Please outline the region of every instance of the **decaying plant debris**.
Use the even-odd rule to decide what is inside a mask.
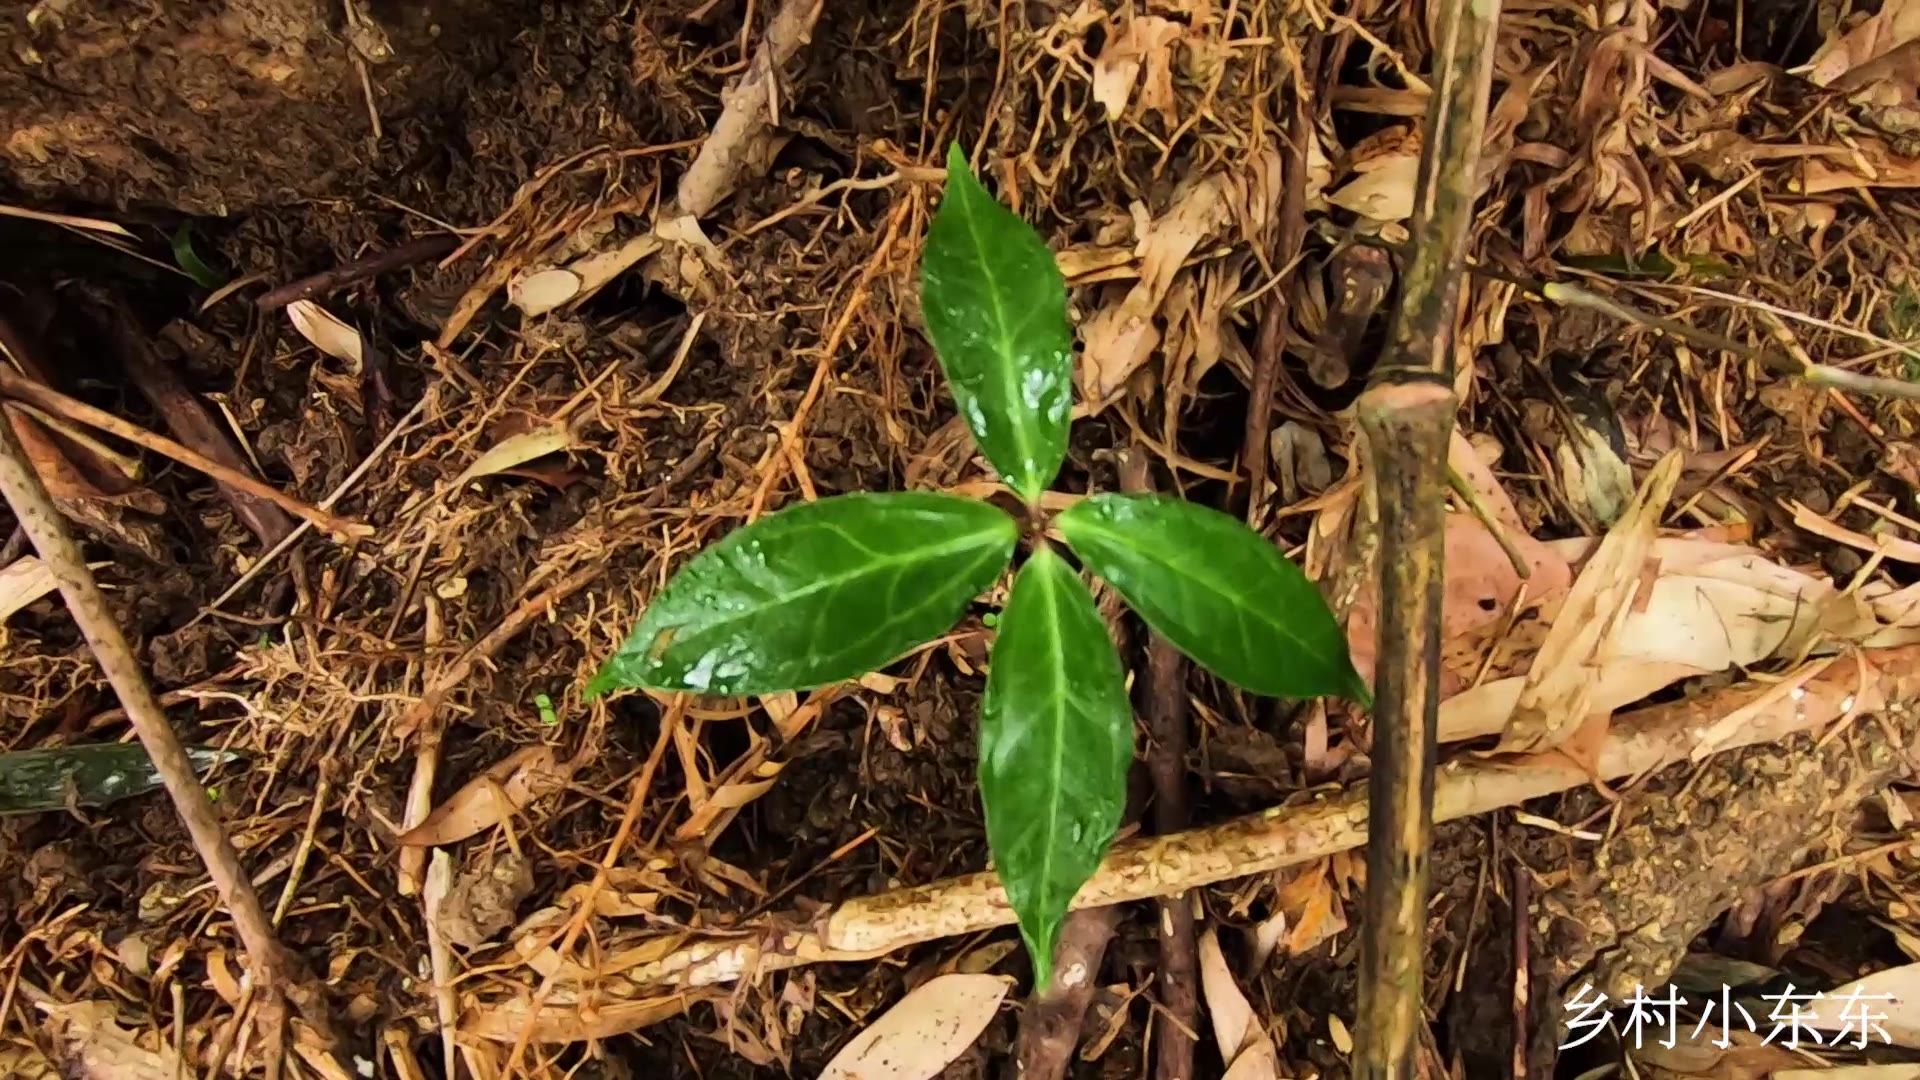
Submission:
[[[1080,982],[1038,1004],[986,858],[970,750],[997,590],[940,641],[856,683],[745,701],[636,694],[584,703],[579,690],[676,565],[733,527],[793,501],[864,489],[992,493],[997,482],[949,407],[918,315],[919,250],[957,140],[992,190],[1047,236],[1072,291],[1080,413],[1058,497],[1149,485],[1255,521],[1324,584],[1364,675],[1379,671],[1378,501],[1353,406],[1381,351],[1408,247],[1435,55],[1432,2],[736,3],[230,3],[156,12],[117,0],[44,1],[7,12],[0,64],[0,391],[9,431],[80,544],[84,568],[180,741],[232,758],[199,779],[258,904],[227,908],[165,797],[57,799],[60,810],[0,817],[0,1073],[138,1077],[250,1072],[318,1076],[811,1075],[897,1057],[948,1074],[1163,1075],[1188,1057],[1161,1042],[1178,1018],[1195,1075],[1347,1076],[1353,1063],[1371,729],[1357,709],[1256,700],[1164,661],[1138,626],[1118,621],[1145,739],[1129,834],[1087,890]],[[1911,770],[1920,697],[1920,426],[1913,402],[1862,390],[1918,371],[1919,4],[1505,1],[1461,279],[1439,662],[1439,759],[1420,1061],[1427,1076],[1567,1075],[1627,1056],[1639,1075],[1733,1077],[1913,1060],[1912,1015],[1891,1047],[1560,1048],[1568,996],[1683,980],[1740,993],[1899,978],[1919,955]],[[29,530],[0,541],[0,751],[111,743],[135,732]],[[269,933],[310,970],[318,991],[256,966]]]

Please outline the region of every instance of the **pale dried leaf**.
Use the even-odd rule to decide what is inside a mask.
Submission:
[[[136,1033],[121,1027],[113,1004],[102,1001],[83,1001],[65,1005],[44,1003],[39,1006],[47,1015],[46,1027],[57,1042],[66,1065],[66,1075],[77,1080],[173,1080],[185,1074],[182,1063],[171,1049],[149,1050],[136,1041]]]
[[[1418,152],[1412,155],[1400,154],[1376,163],[1374,167],[1325,197],[1328,202],[1378,222],[1397,222],[1410,217],[1413,211],[1419,164]]]
[[[1172,50],[1186,30],[1181,24],[1159,16],[1132,17],[1118,33],[1110,34],[1101,54],[1093,63],[1092,90],[1094,99],[1103,106],[1110,121],[1126,116],[1136,83],[1141,85],[1140,111],[1158,111],[1173,127]],[[1143,83],[1139,77],[1144,67],[1146,74]]]
[[[537,1043],[565,1043],[608,1039],[681,1015],[691,1003],[705,999],[706,995],[683,993],[635,1001],[598,1000],[590,1010],[577,1004],[551,1001],[535,1014],[530,997],[520,997],[502,1001],[480,1001],[469,1007],[461,1020],[461,1033],[480,1039],[511,1045],[523,1039]]]
[[[0,623],[28,605],[53,592],[58,587],[51,570],[38,557],[29,555],[20,558],[0,571]]]
[[[1610,526],[1617,522],[1634,494],[1632,470],[1603,435],[1581,425],[1578,429],[1578,446],[1572,438],[1557,445],[1553,451],[1568,502],[1601,526]]]
[[[543,424],[530,430],[508,437],[481,454],[460,476],[453,485],[456,489],[477,478],[498,474],[551,454],[568,449],[576,443],[570,426],[563,422]]]
[[[1221,949],[1216,928],[1209,926],[1201,932],[1198,947],[1201,988],[1221,1058],[1229,1063],[1227,1074],[1239,1080],[1277,1080],[1277,1058],[1276,1049],[1235,980]]]
[[[1598,664],[1642,582],[1642,570],[1655,538],[1654,534],[1681,472],[1682,454],[1674,450],[1653,467],[1638,494],[1582,570],[1541,645],[1502,738],[1497,752],[1538,752],[1553,748],[1588,719]]]
[[[820,1074],[820,1080],[931,1080],[968,1049],[991,1022],[1012,983],[1000,976],[956,973],[938,976],[912,991],[846,1044]]]
[[[292,302],[285,310],[296,331],[309,342],[326,354],[347,363],[354,372],[359,372],[363,364],[364,348],[360,333],[353,327],[339,319],[311,300],[302,299]]]
[[[575,298],[583,290],[580,276],[568,269],[546,269],[517,276],[510,281],[507,287],[508,302],[530,317],[544,314]]]
[[[664,245],[661,237],[648,233],[630,239],[615,248],[585,256],[570,264],[568,269],[578,277],[580,298],[591,296],[605,285],[647,257],[661,250]]]
[[[1885,0],[1879,11],[1822,47],[1805,70],[1806,78],[1818,86],[1828,86],[1848,72],[1877,58],[1906,42],[1920,37],[1920,3],[1915,0]]]
[[[1867,1045],[1880,1046],[1890,1040],[1897,1045],[1912,1048],[1920,1047],[1920,962],[1883,970],[1826,992],[1824,997],[1805,1006],[1813,1017],[1808,1024],[1824,1032],[1845,1033],[1844,1045],[1857,1046],[1864,1020]],[[1837,1045],[1840,1040],[1828,1039],[1829,1046]]]
[[[437,846],[457,842],[496,825],[541,796],[560,789],[572,773],[569,764],[558,762],[551,746],[537,745],[520,749],[469,782],[432,811],[419,826],[401,835],[396,842],[404,846]]]
[[[1162,337],[1155,320],[1182,266],[1198,246],[1232,221],[1232,210],[1226,195],[1228,181],[1217,173],[1181,189],[1167,213],[1145,225],[1136,248],[1140,261],[1139,279],[1119,302],[1108,304],[1090,318],[1080,331],[1085,347],[1079,371],[1084,397],[1095,410],[1103,406],[1124,387],[1129,377],[1152,356]]]

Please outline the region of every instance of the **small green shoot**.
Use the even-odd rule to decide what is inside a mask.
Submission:
[[[216,290],[225,284],[225,277],[213,269],[198,255],[193,246],[190,226],[183,223],[172,237],[172,251],[177,265],[201,287],[210,290]]]
[[[994,632],[979,732],[978,777],[990,851],[1034,964],[1036,986],[1046,986],[1059,929],[1074,897],[1099,865],[1120,826],[1133,752],[1133,718],[1122,664],[1084,578],[1047,540],[1039,501],[1064,463],[1072,399],[1072,341],[1064,281],[1041,236],[978,183],[957,147],[949,154],[946,192],[928,231],[922,270],[922,306],[930,338],[960,413],[985,457],[1029,507],[1024,523],[987,502],[928,492],[844,494],[788,507],[729,534],[687,562],[650,603],[637,627],[588,684],[587,697],[627,687],[735,695],[805,690],[857,678],[940,636],[1008,570],[1025,529],[1031,554],[1017,569],[1005,608],[981,617]],[[1227,514],[1170,497],[1108,493],[1085,498],[1051,520],[1083,568],[1105,579],[1149,626],[1220,678],[1255,693],[1296,698],[1340,694],[1370,704],[1369,689],[1351,664],[1345,637],[1312,582],[1267,540]]]
[[[534,698],[534,703],[538,711],[541,723],[546,726],[555,726],[560,722],[550,697],[544,693],[537,693]]]

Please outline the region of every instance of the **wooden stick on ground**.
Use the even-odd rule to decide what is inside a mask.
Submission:
[[[263,312],[275,311],[301,299],[308,299],[421,262],[447,255],[460,245],[459,237],[449,234],[434,234],[409,240],[394,247],[375,251],[346,263],[270,290],[255,300],[256,308]]]
[[[282,947],[205,790],[74,541],[9,425],[0,424],[0,491],[58,583],[59,590],[160,776],[234,923],[253,970],[258,991],[271,999],[285,994],[329,1046],[337,1045],[322,987],[295,957]]]
[[[1443,545],[1448,450],[1455,417],[1453,341],[1465,244],[1473,213],[1480,146],[1490,86],[1499,0],[1473,0],[1441,5],[1434,33],[1434,82],[1410,228],[1415,248],[1403,275],[1386,350],[1356,408],[1368,444],[1379,522],[1380,611],[1374,707],[1367,878],[1354,1075],[1358,1080],[1411,1080],[1424,1014],[1422,989],[1439,690],[1440,611],[1444,584]]]
[[[807,40],[821,11],[823,0],[786,0],[775,13],[743,76],[721,94],[725,108],[676,190],[675,205],[680,215],[702,218],[732,192],[751,149],[777,114],[777,87],[781,69]]]
[[[1774,743],[1796,734],[1826,731],[1844,716],[1911,715],[1920,702],[1920,645],[1863,651],[1855,658],[1815,660],[1773,683],[1744,685],[1615,717],[1592,774],[1557,751],[1503,759],[1463,758],[1438,771],[1434,817],[1443,821],[1469,817],[1605,779],[1629,776],[1739,748]],[[622,973],[634,987],[697,988],[822,962],[857,962],[922,943],[1015,924],[997,874],[984,872],[849,900],[820,913],[775,915],[717,936],[696,937],[658,960],[637,964]],[[1304,863],[1363,845],[1368,837],[1368,796],[1358,788],[1311,803],[1277,807],[1205,828],[1116,846],[1073,900],[1076,909],[1139,901]],[[570,999],[555,995],[553,1008]]]
[[[196,470],[239,491],[267,500],[289,513],[321,527],[340,540],[373,535],[373,529],[366,524],[350,521],[309,505],[175,441],[147,431],[120,418],[40,384],[0,364],[0,393],[71,421],[111,434]]]

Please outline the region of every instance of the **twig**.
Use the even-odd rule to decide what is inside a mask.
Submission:
[[[769,122],[780,70],[806,41],[820,13],[823,0],[786,0],[770,21],[760,44],[739,82],[722,92],[723,112],[677,187],[675,203],[681,216],[704,217],[732,191],[747,151]]]
[[[1911,709],[1920,695],[1920,645],[1861,652],[1862,666],[1814,661],[1773,684],[1736,686],[1695,698],[1643,708],[1614,718],[1592,773],[1556,752],[1499,759],[1464,757],[1441,768],[1436,783],[1435,820],[1457,820],[1591,783],[1592,779],[1635,775],[1740,747],[1772,743],[1798,733],[1823,731],[1850,709],[1879,713],[1891,703]],[[996,874],[984,872],[847,901],[823,913],[775,915],[757,924],[730,928],[727,936],[692,940],[659,960],[635,966],[624,974],[635,986],[710,986],[761,973],[818,963],[862,961],[917,944],[1011,925],[1016,921]],[[1357,787],[1335,797],[1272,809],[1200,829],[1116,846],[1072,902],[1077,909],[1133,902],[1306,863],[1368,842],[1368,792]]]
[[[271,996],[285,993],[330,1047],[336,1043],[323,989],[295,956],[283,949],[205,790],[67,528],[9,426],[0,423],[0,491],[57,582],[63,598],[161,778],[230,915],[256,975],[256,986]]]
[[[233,470],[250,476],[249,466],[224,430],[217,424],[200,399],[191,392],[171,366],[158,359],[132,313],[121,303],[110,302],[103,304],[103,320],[132,382],[180,441]],[[273,503],[216,479],[216,485],[237,519],[269,549],[287,537],[294,527],[293,519]]]
[[[1871,396],[1920,401],[1920,383],[1861,374],[1837,367],[1811,362],[1805,357],[1769,349],[1757,348],[1713,332],[1660,316],[1574,285],[1558,282],[1529,284],[1546,299],[1565,306],[1586,308],[1647,327],[1706,348],[1728,352],[1754,361],[1780,374],[1800,378],[1815,385]],[[1777,307],[1748,301],[1769,314],[1794,314]],[[1696,289],[1706,295],[1724,299],[1739,299],[1728,294]],[[1908,354],[1914,351],[1902,346],[1895,346]]]
[[[421,397],[409,411],[354,470],[319,504],[320,509],[329,510],[357,485],[400,437],[411,432],[411,424],[436,395],[430,391]],[[191,622],[197,622],[218,609],[298,542],[313,525],[312,520],[302,520],[289,535],[259,559],[231,585],[200,611]]]
[[[1176,834],[1188,826],[1187,770],[1188,722],[1185,657],[1158,632],[1148,632],[1144,693],[1148,735],[1147,764],[1153,787],[1153,824],[1155,835]],[[1159,1080],[1193,1080],[1198,1010],[1198,956],[1191,893],[1183,892],[1160,899],[1157,922],[1159,1010],[1155,1010],[1155,1077]],[[1136,448],[1119,470],[1123,490],[1152,491],[1146,454]]]
[[[1484,499],[1455,468],[1449,465],[1446,470],[1447,485],[1495,540],[1510,562],[1519,578],[1526,580],[1531,577],[1532,564],[1518,548],[1507,525],[1495,515]]]
[[[1546,281],[1469,262],[1465,269],[1474,275],[1511,284],[1560,306],[1584,308],[1653,330],[1707,349],[1732,353],[1782,375],[1800,378],[1819,386],[1875,397],[1920,401],[1920,382],[1858,374],[1843,368],[1811,362],[1809,358],[1751,346],[1718,333],[1650,312],[1634,305],[1566,282]],[[1920,349],[1764,302],[1706,288],[1674,285],[1669,288],[1750,307],[1770,315],[1796,320],[1871,343],[1913,358],[1920,358]],[[1408,246],[1388,243],[1374,237],[1356,237],[1352,239],[1406,255]],[[1327,228],[1328,235],[1338,235],[1338,230]]]
[[[166,457],[245,493],[260,497],[342,539],[371,536],[374,530],[366,524],[350,521],[304,503],[173,440],[148,432],[107,412],[71,398],[0,366],[0,393],[77,423],[103,431]]]
[[[1055,968],[1050,982],[1022,1012],[1014,1067],[1008,1071],[1010,1080],[1061,1080],[1066,1074],[1080,1040],[1085,1013],[1099,984],[1098,974],[1107,947],[1119,922],[1120,907],[1110,905],[1071,912],[1062,925],[1055,954]]]
[[[1528,1038],[1532,1028],[1528,1021],[1531,972],[1530,957],[1530,870],[1520,859],[1514,859],[1511,894],[1513,965],[1514,983],[1511,995],[1511,1004],[1514,1032],[1512,1071],[1514,1080],[1528,1080]]]
[[[331,269],[314,274],[271,290],[254,300],[256,307],[263,312],[275,311],[301,299],[308,299],[427,260],[436,259],[453,251],[460,243],[458,236],[437,234],[417,238],[388,249],[373,252]]]
[[[1259,325],[1242,450],[1242,463],[1249,476],[1247,520],[1257,526],[1265,510],[1272,400],[1285,341],[1290,279],[1305,237],[1304,214],[1307,144],[1314,137],[1308,102],[1317,67],[1318,43],[1309,44],[1293,82],[1291,120],[1286,129],[1285,185],[1279,215],[1279,234],[1272,263],[1281,269]]]
[[[1366,892],[1354,1076],[1359,1080],[1411,1080],[1424,1019],[1422,986],[1440,682],[1440,617],[1444,587],[1445,474],[1455,414],[1453,346],[1461,267],[1476,194],[1477,167],[1491,80],[1499,0],[1441,5],[1434,31],[1434,81],[1410,227],[1415,247],[1404,271],[1384,357],[1355,407],[1367,439],[1378,515],[1380,592]]]

